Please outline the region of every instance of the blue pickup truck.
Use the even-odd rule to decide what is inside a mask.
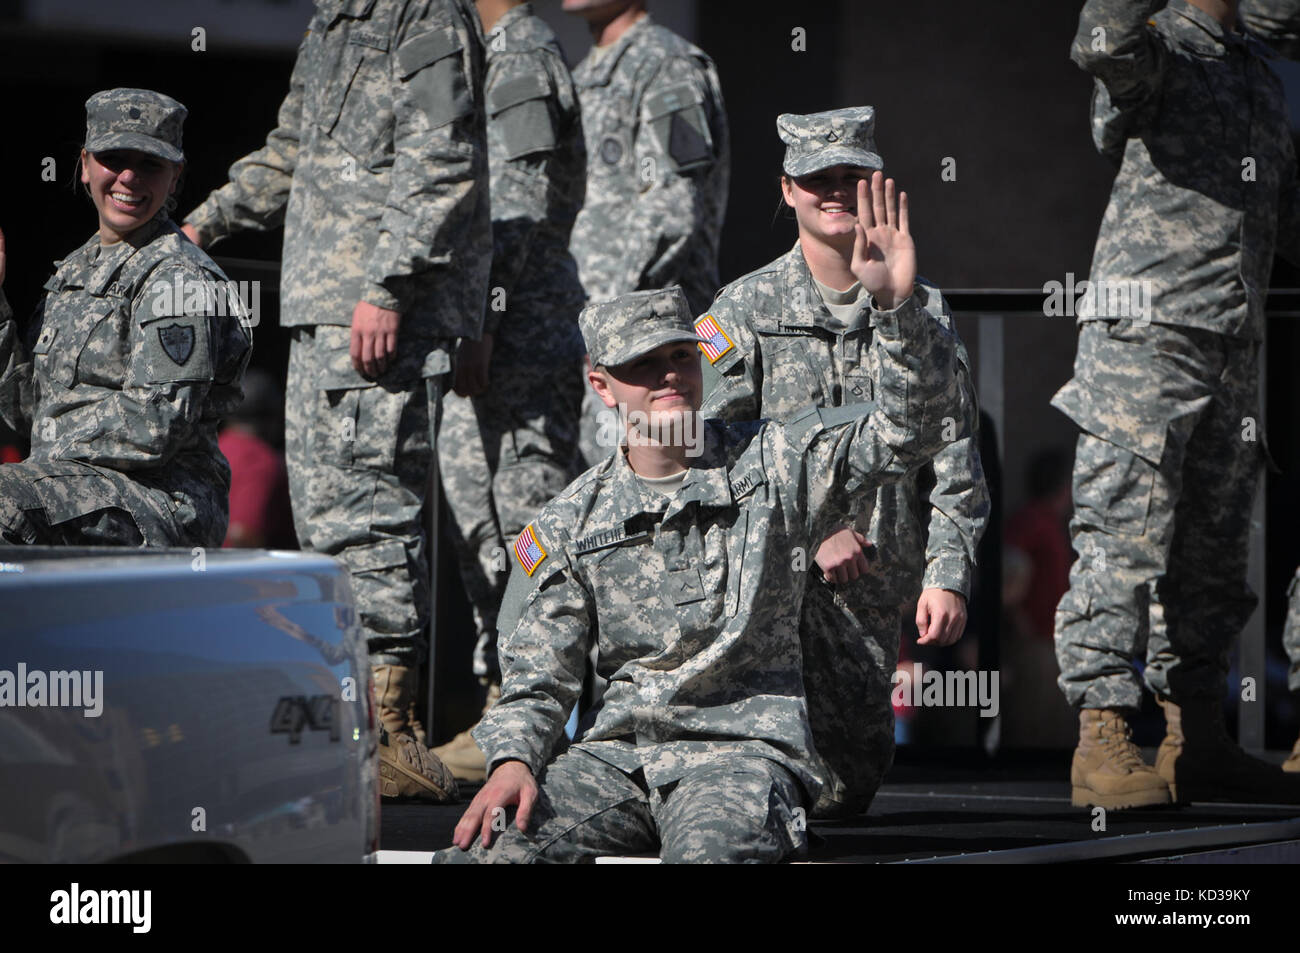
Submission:
[[[0,546],[0,862],[365,862],[375,857],[379,835],[378,736],[365,643],[358,626],[347,572],[332,559],[311,554],[263,551],[74,549]]]

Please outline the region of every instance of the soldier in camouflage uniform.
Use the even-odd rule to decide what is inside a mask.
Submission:
[[[241,401],[241,379],[251,351],[251,335],[221,270],[183,236],[168,216],[183,163],[182,128],[187,109],[170,97],[149,90],[113,88],[87,100],[87,130],[80,174],[99,216],[99,232],[57,265],[23,341],[8,304],[0,291],[0,418],[17,433],[30,435],[31,452],[24,462],[0,465],[0,541],[17,544],[220,547],[227,528],[230,469],[216,442],[219,419]],[[4,273],[4,247],[0,236],[0,284]]]
[[[473,607],[478,636],[473,661],[474,673],[493,697],[501,681],[496,652],[496,620],[508,568],[506,549],[542,505],[565,486],[577,444],[583,346],[576,321],[584,298],[568,243],[585,186],[585,151],[578,98],[552,30],[521,0],[477,0],[488,36],[486,88],[493,244],[488,307],[481,341],[462,340],[456,364],[456,392],[446,396],[438,439],[440,472],[465,587]],[[484,780],[484,757],[467,731],[434,751],[458,779]]]
[[[595,45],[573,72],[581,103],[588,158],[586,200],[574,226],[571,246],[588,300],[600,302],[631,291],[681,286],[697,315],[706,307],[719,286],[717,257],[727,198],[730,156],[725,109],[715,65],[705,53],[649,18],[644,0],[565,0],[564,9],[588,20]],[[583,458],[589,466],[609,452],[595,444],[602,405],[590,391],[585,395],[581,436]]]
[[[922,644],[951,645],[963,632],[977,545],[986,523],[990,505],[978,451],[977,406],[966,351],[954,334],[963,413],[951,421],[949,441],[935,458],[906,480],[857,497],[853,520],[821,544],[799,622],[812,733],[828,779],[815,814],[830,816],[865,812],[894,758],[892,684],[902,629],[914,618]],[[832,408],[872,400],[879,387],[883,359],[872,335],[870,298],[851,272],[858,185],[884,166],[874,143],[874,109],[859,107],[803,116],[786,114],[777,119],[777,131],[787,146],[782,189],[799,222],[799,240],[788,254],[725,287],[696,326],[702,337],[716,339],[706,351],[704,414],[732,421],[766,418],[787,422],[810,403]],[[953,331],[951,315],[938,289],[919,279],[914,297],[946,330]],[[869,567],[863,544],[869,539],[876,557]]]
[[[606,406],[619,409],[626,444],[548,503],[515,543],[516,562],[501,615],[503,696],[474,732],[494,769],[455,831],[455,846],[435,856],[435,861],[579,861],[599,855],[658,850],[665,861],[777,861],[801,854],[806,845],[806,814],[824,781],[811,736],[804,696],[798,623],[806,576],[795,559],[847,516],[856,490],[903,478],[944,446],[943,419],[961,415],[953,338],[914,297],[915,262],[904,197],[887,204],[878,178],[873,203],[861,202],[858,264],[876,298],[871,320],[882,365],[875,400],[836,408],[811,407],[788,423],[700,421],[702,374],[691,312],[680,290],[634,293],[584,309],[580,324],[595,368],[590,378]],[[572,747],[555,755],[592,646],[609,687],[598,707],[584,714]],[[504,825],[504,808],[518,804],[513,828]]]
[[[385,796],[453,797],[455,783],[437,759],[417,741],[411,718],[430,609],[426,540],[421,518],[433,460],[431,431],[455,338],[478,339],[482,328],[490,245],[481,27],[469,0],[322,0],[299,49],[288,92],[265,146],[232,165],[229,180],[186,219],[190,235],[204,246],[236,231],[285,225],[281,322],[293,330],[287,387],[286,452],[296,530],[302,547],[337,557],[348,566],[375,673],[382,722],[380,768]]]
[[[1296,163],[1281,85],[1265,61],[1272,54],[1249,34],[1234,31],[1235,2],[1223,23],[1207,12],[1215,3],[1153,0],[1087,0],[1071,56],[1096,77],[1092,133],[1098,149],[1119,167],[1091,263],[1095,294],[1084,298],[1074,376],[1052,401],[1082,428],[1076,451],[1072,535],[1077,558],[1055,619],[1059,685],[1080,712],[1080,740],[1072,768],[1073,803],[1117,808],[1205,798],[1296,800],[1300,786],[1274,767],[1249,758],[1227,738],[1221,719],[1230,644],[1257,604],[1246,582],[1249,512],[1264,451],[1258,400],[1259,347],[1274,247],[1294,258],[1298,252]],[[1152,770],[1130,740],[1126,718],[1140,706],[1142,684],[1132,664],[1146,641],[1144,680],[1166,710],[1167,734]]]

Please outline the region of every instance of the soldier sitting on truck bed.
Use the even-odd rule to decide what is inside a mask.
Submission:
[[[230,472],[216,441],[219,418],[240,401],[242,376],[251,350],[251,332],[240,322],[238,307],[216,307],[215,297],[229,289],[222,271],[170,221],[168,214],[184,161],[181,145],[185,107],[170,97],[147,90],[114,88],[89,98],[80,178],[98,213],[99,231],[58,265],[22,341],[7,300],[0,291],[0,418],[19,434],[30,434],[31,452],[25,461],[0,465],[0,541],[18,544],[219,547],[226,533]],[[0,283],[4,275],[4,237],[0,235]]]

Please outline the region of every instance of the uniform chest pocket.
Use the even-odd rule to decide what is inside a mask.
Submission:
[[[334,59],[335,64],[324,84],[317,122],[330,138],[348,152],[362,159],[369,159],[379,146],[383,133],[390,127],[392,112],[390,81],[387,75],[388,39],[373,29],[352,29],[344,42],[341,37],[337,42],[339,49]]]
[[[95,356],[87,345],[95,331],[104,325],[115,308],[107,302],[100,302],[86,309],[73,320],[56,324],[48,323],[49,311],[46,312],[47,321],[32,349],[36,371],[68,388],[97,376]]]
[[[804,409],[810,404],[823,404],[828,401],[822,371],[810,352],[810,340],[802,335],[762,335],[759,342],[764,355],[764,374],[762,416],[775,419],[785,419]]]

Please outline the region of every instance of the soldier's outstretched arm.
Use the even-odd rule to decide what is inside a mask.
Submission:
[[[0,288],[0,420],[17,434],[24,435],[29,434],[32,411],[32,364],[19,335],[13,312],[1,287]],[[4,280],[6,267],[4,232],[0,231],[0,287]]]
[[[185,234],[205,249],[222,238],[242,230],[269,230],[283,224],[293,177],[297,165],[302,119],[304,73],[308,66],[303,55],[310,37],[303,37],[290,81],[290,88],[278,111],[277,125],[268,135],[264,146],[231,165],[227,184],[216,190],[186,217],[183,227]]]
[[[1247,27],[1274,49],[1290,60],[1300,60],[1300,0],[1242,0],[1239,10],[1240,17]]]
[[[519,760],[536,776],[546,764],[580,695],[597,620],[594,602],[567,559],[565,535],[557,528],[564,523],[549,517],[545,508],[537,521],[527,526],[514,545],[515,558],[499,615],[499,656],[502,673],[502,696],[472,732],[476,742],[485,753],[489,769],[506,760]]]
[[[784,428],[768,428],[768,438],[779,443],[773,453],[782,471],[779,482],[787,492],[794,490],[799,511],[805,516],[812,540],[823,540],[850,511],[853,497],[864,489],[895,481],[929,460],[954,437],[966,437],[954,336],[924,308],[915,292],[916,254],[911,236],[907,195],[895,192],[894,183],[877,172],[873,175],[869,201],[865,182],[859,182],[857,236],[850,269],[872,296],[871,324],[881,368],[875,402],[832,408],[811,407]]]
[[[1080,13],[1079,24],[1071,49],[1071,60],[1105,84],[1113,104],[1121,109],[1135,106],[1158,89],[1163,69],[1162,49],[1147,29],[1147,22],[1153,14],[1165,5],[1166,0],[1087,0]]]
[[[978,401],[964,347],[954,333],[953,342],[956,349],[956,366],[962,409],[943,435],[947,440],[932,461],[934,484],[928,495],[929,513],[923,589],[943,589],[959,593],[969,600],[977,546],[986,528],[991,506],[978,446]],[[945,315],[948,308],[939,296]],[[952,327],[950,316],[943,326]]]

